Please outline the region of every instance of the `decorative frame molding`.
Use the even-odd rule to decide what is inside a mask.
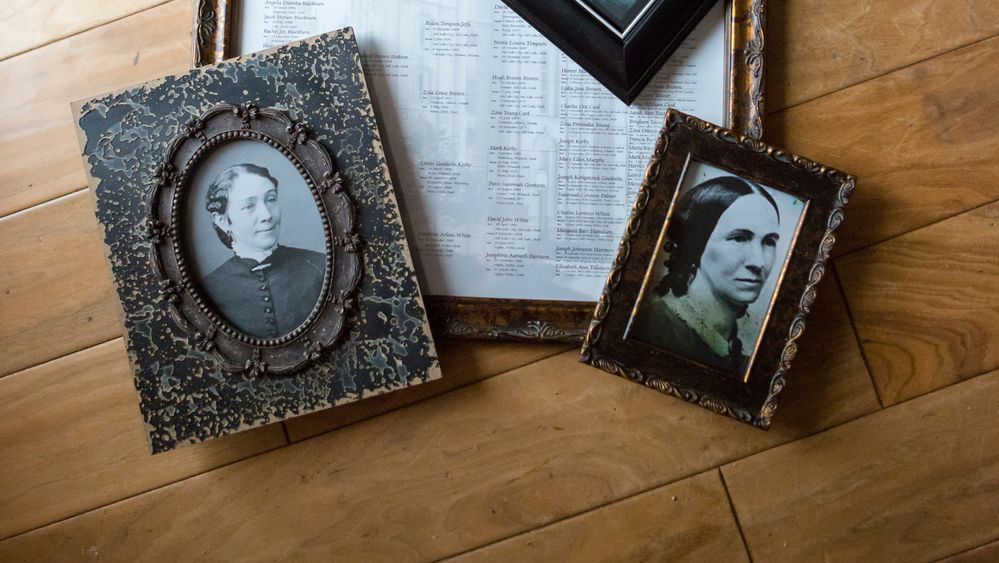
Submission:
[[[844,216],[844,209],[856,187],[856,177],[765,144],[757,140],[671,109],[668,113],[634,205],[612,269],[593,316],[582,347],[580,361],[762,429],[769,429],[777,406],[776,399],[786,386],[786,377],[804,331],[807,316],[816,297],[816,287],[824,276],[827,262]],[[765,328],[760,347],[770,348],[763,356],[772,360],[754,364],[752,374],[770,374],[743,382],[712,381],[683,362],[644,362],[634,340],[624,347],[622,315],[632,312],[637,298],[634,270],[644,270],[657,249],[647,247],[664,227],[665,216],[650,216],[650,205],[670,202],[682,176],[676,165],[695,150],[701,160],[722,159],[757,172],[754,176],[768,185],[809,199],[797,246],[792,250],[782,285],[777,290],[778,298],[789,306],[784,322],[772,322]],[[669,148],[679,140],[684,146],[671,152]],[[791,188],[791,181],[797,182],[798,189]],[[744,390],[732,386],[745,385]]]
[[[474,298],[446,295],[424,295],[430,320],[436,334],[460,338],[551,341],[581,343],[596,303],[584,301],[560,301]],[[760,140],[764,133],[766,34],[766,0],[726,0],[726,43],[729,47],[727,70],[725,127]],[[196,0],[194,31],[194,66],[214,64],[237,54],[236,49],[240,0]]]
[[[214,355],[223,370],[258,376],[294,373],[320,358],[326,349],[336,346],[344,335],[355,307],[355,295],[362,276],[362,242],[357,232],[357,218],[354,204],[332,159],[323,145],[310,137],[308,128],[303,122],[291,120],[284,112],[246,103],[239,105],[221,104],[188,121],[171,143],[161,163],[152,174],[146,200],[147,215],[142,234],[152,245],[150,265],[159,285],[159,299],[166,304],[172,318],[197,349]],[[262,142],[277,150],[290,161],[306,181],[320,214],[326,242],[326,273],[319,298],[308,318],[294,331],[273,339],[261,339],[246,335],[231,325],[204,297],[189,270],[183,219],[183,209],[194,173],[206,157],[218,147],[237,140]]]
[[[238,20],[238,12],[239,0],[195,0],[193,42],[192,54],[194,67],[217,63],[237,55],[234,34]]]

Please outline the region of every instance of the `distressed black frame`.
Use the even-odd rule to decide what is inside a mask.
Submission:
[[[254,376],[292,373],[321,358],[324,350],[336,345],[344,335],[362,274],[361,240],[356,230],[356,212],[344,182],[327,150],[309,135],[307,126],[302,121],[294,121],[281,111],[246,103],[241,105],[219,104],[198,117],[190,119],[170,144],[162,163],[156,168],[147,197],[146,235],[156,250],[150,255],[151,267],[160,285],[160,293],[179,329],[189,335],[201,351],[214,353],[223,371],[244,372]],[[250,140],[264,143],[276,149],[291,162],[306,181],[320,214],[325,238],[326,270],[319,298],[308,318],[292,332],[274,339],[260,339],[244,334],[234,327],[204,298],[196,280],[190,274],[185,256],[192,241],[186,240],[182,214],[191,181],[198,167],[211,152],[222,145],[239,140]]]
[[[835,233],[843,219],[843,209],[856,187],[855,177],[671,109],[648,167],[611,272],[590,323],[580,361],[766,430],[776,410],[776,398],[786,384],[786,375],[805,327],[805,319],[816,297],[816,287],[825,272],[825,265],[835,241]],[[723,377],[714,370],[657,347],[626,336],[627,326],[645,285],[649,265],[658,250],[658,241],[669,219],[668,210],[679,187],[688,158],[702,161],[806,201],[795,245],[785,263],[767,323],[764,327],[747,380]]]

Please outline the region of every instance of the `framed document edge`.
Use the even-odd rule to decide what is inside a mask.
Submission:
[[[561,301],[465,297],[425,293],[424,298],[435,334],[450,337],[582,343],[596,301]],[[730,50],[726,67],[726,88],[725,127],[755,139],[761,139],[764,133],[766,0],[726,0],[726,18],[726,44]],[[213,64],[238,55],[237,34],[240,15],[239,5],[241,0],[195,0],[193,39],[193,66]]]

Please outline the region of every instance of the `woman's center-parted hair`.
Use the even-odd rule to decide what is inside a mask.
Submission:
[[[235,180],[242,175],[255,175],[268,180],[277,188],[278,180],[272,176],[267,168],[249,163],[242,163],[228,167],[218,174],[210,184],[206,195],[205,208],[209,213],[223,215],[227,212],[230,193],[234,186]],[[213,222],[214,229],[221,242],[228,248],[232,248],[232,239],[230,234],[220,228]]]
[[[733,176],[723,176],[702,182],[680,196],[668,225],[666,235],[669,253],[666,265],[667,271],[654,290],[659,295],[670,293],[677,297],[685,295],[697,269],[709,239],[716,227],[722,214],[739,198],[753,194],[762,195],[773,207],[780,222],[780,215],[777,203],[767,191],[755,183]]]

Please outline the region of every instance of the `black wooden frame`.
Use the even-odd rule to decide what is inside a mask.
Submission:
[[[144,234],[154,247],[149,264],[159,282],[160,293],[178,327],[190,336],[200,350],[213,353],[222,369],[229,372],[243,372],[255,376],[293,373],[321,358],[325,350],[336,345],[344,336],[353,310],[356,291],[362,276],[361,242],[356,229],[356,211],[341,174],[335,171],[335,163],[322,145],[310,136],[306,125],[275,109],[260,108],[248,103],[240,105],[221,104],[190,120],[172,142],[162,162],[154,173],[146,201],[148,213]],[[192,277],[185,257],[191,241],[187,241],[182,214],[192,178],[198,167],[213,150],[227,143],[239,140],[250,140],[264,143],[278,150],[291,162],[306,181],[318,208],[323,225],[327,260],[323,286],[318,300],[308,318],[292,332],[275,339],[260,339],[244,334],[230,324],[203,296],[197,280]]]
[[[614,31],[575,0],[502,0],[510,7],[625,103],[630,105],[665,62],[717,0],[648,0],[654,3],[624,35]]]

